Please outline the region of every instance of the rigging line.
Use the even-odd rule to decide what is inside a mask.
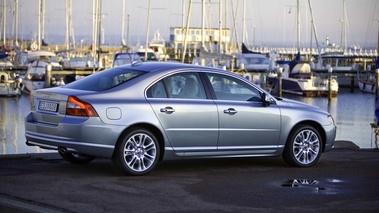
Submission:
[[[379,21],[379,17],[378,19],[375,19],[375,15],[378,14],[374,12],[377,10],[378,3],[379,2],[375,0],[373,1],[372,1],[370,14],[369,19],[368,23],[367,21],[367,26],[365,40],[364,44],[365,46],[369,46],[370,44],[370,40],[374,39],[371,37],[376,30],[373,29],[376,28],[372,26],[375,25],[372,23],[376,23],[374,21],[378,22]],[[376,37],[373,38],[376,40]]]
[[[235,10],[238,11],[238,9],[239,1],[237,1],[236,9],[234,10],[233,4],[233,0],[231,2],[232,6],[232,10],[233,24],[234,22],[233,26],[233,30],[235,35],[236,44],[238,52],[239,50],[240,52],[238,41],[237,23]],[[233,39],[233,34],[232,32],[232,37],[231,42]]]
[[[308,1],[310,12],[312,24],[312,28],[314,33],[316,45],[318,52],[319,53],[321,53],[320,46],[318,40],[318,35],[316,27],[316,23],[314,17],[312,6],[312,4],[311,0],[308,0]]]

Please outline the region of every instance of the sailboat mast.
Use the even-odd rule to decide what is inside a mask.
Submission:
[[[300,52],[300,5],[299,0],[297,0],[297,47],[299,54]]]
[[[347,22],[346,11],[346,5],[345,0],[343,0],[343,40],[344,38],[343,44],[343,48],[344,52],[346,52],[347,44],[346,29]]]
[[[41,42],[44,41],[45,37],[44,39],[45,31],[45,0],[42,0],[41,3]]]
[[[66,13],[66,20],[65,25],[66,29],[65,36],[65,42],[66,50],[70,49],[69,48],[69,5],[70,7],[69,2],[71,0],[66,0],[66,5],[65,9]]]
[[[243,22],[242,31],[242,43],[245,43],[245,39],[246,27],[246,0],[243,0],[243,17],[242,24]]]
[[[186,52],[187,44],[187,39],[189,28],[191,14],[192,6],[192,0],[189,0],[189,4],[187,18],[185,34],[183,47],[182,59],[181,60],[183,64],[184,62]]]
[[[222,0],[220,0],[219,3],[219,36],[218,49],[218,53],[219,53],[223,52],[221,51],[222,47],[221,49],[222,45],[221,46],[222,38]]]
[[[18,17],[19,19],[18,14],[18,4],[19,6],[18,0],[15,0],[15,45],[18,46],[19,46],[18,41]]]
[[[3,45],[6,45],[6,0],[4,0],[3,7],[3,29],[4,27],[3,34]]]
[[[44,0],[39,0],[38,7],[39,7],[38,10],[38,40],[37,42],[38,46],[38,50],[40,50],[41,46],[41,18],[42,2]]]
[[[128,18],[127,25],[127,38],[126,45],[129,45],[129,32],[130,20],[130,16],[128,13],[127,18]]]
[[[202,0],[202,47],[205,48],[205,0]]]
[[[146,35],[145,53],[145,61],[147,61],[148,56],[147,58],[148,53],[147,55],[148,51],[147,53],[148,47],[148,41],[149,31],[150,19],[151,7],[150,9],[151,4],[151,0],[149,0],[148,3],[148,13],[147,20]]]
[[[125,23],[125,0],[122,0],[122,16],[121,31],[121,41],[123,47],[125,44],[124,39]]]
[[[228,23],[228,0],[225,0],[225,15],[224,28],[227,29]],[[228,42],[225,42],[224,51],[226,53],[229,47],[227,45]]]
[[[311,13],[312,26],[314,33],[316,44],[317,49],[319,54],[321,53],[320,47],[318,41],[318,36],[316,28],[315,20],[314,18],[312,6],[311,0],[308,0],[309,4],[310,13]]]

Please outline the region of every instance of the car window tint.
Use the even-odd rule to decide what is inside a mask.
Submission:
[[[259,91],[255,88],[238,79],[228,76],[221,75],[217,74],[207,74],[209,80],[215,93],[217,100],[223,100],[246,101],[261,101],[261,96]]]
[[[147,97],[152,98],[167,98],[167,95],[165,87],[163,81],[160,81],[158,82],[148,89],[147,93]]]
[[[93,91],[103,91],[117,86],[138,76],[142,75],[146,72],[121,68],[113,68],[108,70],[96,73],[79,80],[73,82],[64,86],[64,87],[68,88],[84,90]]]
[[[176,74],[168,77],[158,82],[148,89],[147,96],[153,98],[170,98],[193,99],[206,99],[206,97],[203,86],[199,77],[197,73],[179,73],[181,74]]]

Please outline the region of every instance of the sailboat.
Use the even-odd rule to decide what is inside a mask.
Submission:
[[[282,91],[285,93],[295,94],[298,95],[311,97],[312,96],[327,96],[329,91],[329,86],[330,84],[332,96],[336,96],[338,92],[339,87],[336,78],[331,78],[329,85],[329,79],[322,78],[311,71],[311,67],[309,61],[300,60],[300,56],[284,66],[284,69],[282,75]]]
[[[8,55],[6,54],[0,54],[0,96],[16,96],[21,94],[22,79],[14,72],[10,69],[8,68],[13,67],[13,65],[8,59]]]
[[[359,89],[363,92],[370,93],[375,93],[376,89],[377,81],[376,77],[376,73],[369,70],[367,70],[361,71],[357,70],[357,77]],[[376,66],[374,67],[378,68],[379,66],[379,58],[377,55],[376,60]]]
[[[377,89],[377,81],[378,81],[377,77],[377,73],[370,71],[370,69],[362,71],[360,71],[358,69],[357,73],[358,85],[361,91],[364,92],[372,93],[376,93]],[[377,55],[376,58],[374,66],[375,66],[375,69],[379,69],[379,55]],[[379,53],[379,25],[378,26],[378,36],[377,45],[378,43],[377,49],[377,53]],[[378,23],[379,24],[379,20]]]
[[[301,60],[300,55],[300,44],[299,39],[300,25],[300,21],[299,0],[297,0],[297,17],[298,49],[298,53],[295,59],[291,61],[283,66],[282,81],[282,92],[304,96],[327,96],[329,92],[329,85],[333,96],[336,96],[339,88],[337,80],[335,77],[331,78],[329,83],[329,79],[322,78],[322,77],[311,71],[311,67],[309,61]],[[268,76],[270,82],[274,84],[274,86],[277,84],[276,79],[272,76]]]
[[[55,53],[49,51],[39,50],[41,51],[28,52],[28,59],[31,63],[29,65],[23,80],[23,87],[22,91],[28,93],[34,90],[39,89],[45,88],[46,72],[47,69],[56,70],[62,70],[62,66],[59,64]],[[56,82],[55,79],[52,79],[52,85],[56,86],[57,85],[63,84],[63,82]]]
[[[362,92],[373,93],[375,93],[376,89],[376,79],[374,74],[370,73],[367,71],[363,72],[357,71],[358,84],[359,88]]]

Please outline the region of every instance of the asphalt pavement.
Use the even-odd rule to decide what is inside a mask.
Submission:
[[[297,168],[288,166],[280,157],[221,159],[180,160],[160,162],[152,172],[145,176],[134,177],[121,175],[116,172],[111,161],[107,159],[97,159],[86,165],[74,165],[62,160],[57,153],[10,155],[0,156],[0,212],[82,212],[100,213],[107,212],[293,212],[379,212],[379,149],[361,149],[350,142],[338,141],[330,152],[323,153],[318,163],[310,168]]]

